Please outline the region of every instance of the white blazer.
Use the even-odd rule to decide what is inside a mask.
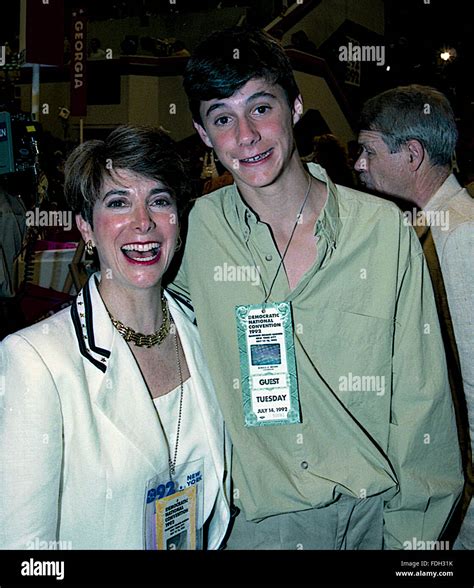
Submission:
[[[128,345],[112,325],[93,276],[80,293],[72,307],[6,338],[0,345],[0,549],[40,548],[43,542],[59,542],[59,547],[77,549],[144,549],[143,513],[146,481],[168,468],[167,443],[150,394]],[[230,447],[207,367],[205,363],[196,326],[192,322],[190,310],[166,292],[170,311],[179,333],[203,419],[214,465],[220,485],[209,529],[208,549],[218,548],[225,534],[229,520]]]

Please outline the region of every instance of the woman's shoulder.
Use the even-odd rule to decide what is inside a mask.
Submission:
[[[73,333],[73,328],[71,316],[71,309],[68,307],[51,316],[44,319],[34,324],[24,328],[6,337],[0,344],[4,352],[14,352],[22,348],[29,347],[35,348],[41,356],[46,352],[61,356],[70,352]]]

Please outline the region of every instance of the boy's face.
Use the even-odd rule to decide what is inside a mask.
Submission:
[[[201,101],[200,112],[203,124],[194,123],[195,127],[206,145],[213,148],[222,165],[232,173],[237,185],[244,185],[254,188],[262,187],[272,184],[285,171],[292,157],[298,157],[294,144],[293,126],[300,118],[302,111],[301,95],[296,99],[291,112],[284,90],[280,86],[271,84],[264,79],[254,78],[228,98]]]

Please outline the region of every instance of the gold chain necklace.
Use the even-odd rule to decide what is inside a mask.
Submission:
[[[133,342],[136,346],[149,348],[155,345],[160,345],[170,332],[170,322],[168,306],[163,292],[161,297],[163,320],[162,324],[158,331],[150,335],[145,335],[136,331],[131,328],[126,326],[121,322],[114,318],[108,310],[108,313],[113,325],[127,342]]]
[[[176,436],[176,441],[174,455],[173,460],[169,454],[169,470],[171,480],[175,475],[176,463],[178,451],[180,431],[182,416],[183,394],[183,377],[181,363],[180,359],[178,339],[178,335],[176,327],[174,328],[175,342],[175,348],[177,360],[177,364],[180,380],[180,399],[178,420]]]

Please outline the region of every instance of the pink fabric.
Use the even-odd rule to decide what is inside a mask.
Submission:
[[[78,244],[77,242],[66,242],[43,240],[38,240],[35,245],[35,251],[55,250],[72,249],[76,249]]]

